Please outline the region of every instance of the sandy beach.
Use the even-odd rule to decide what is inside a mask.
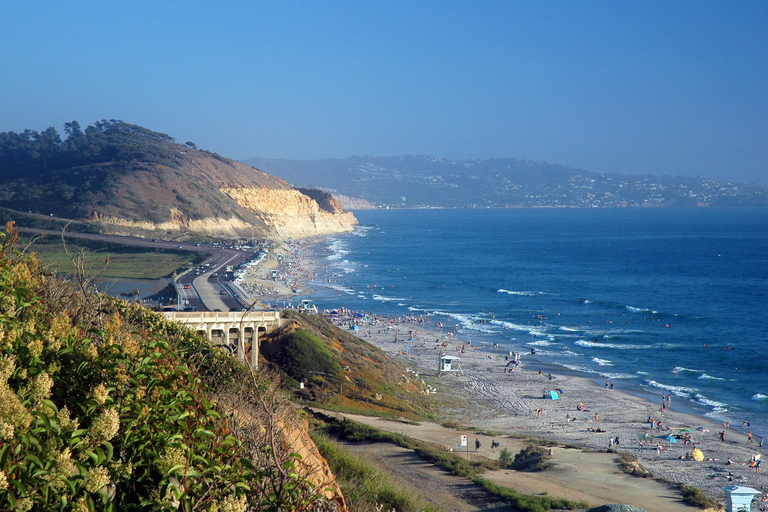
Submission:
[[[660,394],[658,403],[653,403],[608,386],[598,385],[588,378],[550,373],[527,361],[525,353],[520,356],[520,365],[509,364],[510,354],[487,346],[473,346],[447,333],[435,331],[435,322],[449,323],[447,318],[432,317],[429,324],[406,318],[379,320],[371,317],[358,321],[358,335],[406,363],[436,385],[437,393],[462,393],[468,398],[469,410],[446,412],[456,421],[479,429],[502,432],[516,437],[534,436],[595,451],[625,452],[638,456],[643,466],[657,477],[694,486],[723,504],[725,500],[724,485],[736,485],[752,487],[765,493],[768,489],[768,475],[749,466],[754,456],[764,457],[765,451],[756,439],[749,443],[746,435],[704,418],[676,412],[674,401],[662,411]],[[435,379],[440,353],[459,357],[461,372],[444,373]],[[686,454],[692,454],[695,447],[703,451],[704,461],[685,459]],[[336,324],[349,330],[353,317],[337,317]],[[557,400],[550,399],[550,390],[559,390]],[[662,424],[651,428],[649,418]],[[499,450],[505,447],[505,439],[494,439],[501,443]],[[646,510],[663,510],[646,504]],[[725,432],[725,442],[720,439],[720,431]],[[690,435],[690,444],[685,444],[685,435]],[[491,442],[481,440],[487,449]],[[667,439],[671,434],[676,442]]]
[[[249,299],[258,301],[265,306],[272,306],[283,307],[293,301],[295,297],[311,293],[308,283],[317,277],[317,262],[309,256],[309,246],[313,243],[312,239],[290,242],[281,242],[271,248],[259,264],[250,267],[236,284]]]
[[[519,439],[533,436],[592,451],[605,452],[595,455],[615,457],[607,451],[630,453],[637,456],[643,467],[659,478],[696,487],[721,503],[725,502],[724,486],[736,485],[752,487],[764,493],[768,493],[768,475],[750,466],[756,456],[762,458],[766,455],[758,437],[751,444],[744,433],[705,418],[677,412],[675,398],[662,409],[662,395],[655,404],[622,391],[619,382],[600,386],[588,378],[563,374],[540,367],[524,353],[519,354],[519,366],[510,361],[517,356],[490,346],[477,346],[458,338],[449,329],[455,324],[445,317],[355,317],[350,312],[332,318],[341,329],[353,330],[357,335],[404,362],[435,388],[441,399],[456,397],[462,406],[442,413],[462,425],[505,434],[497,438],[478,436],[483,446],[479,452],[492,459],[505,447],[515,454],[524,446]],[[270,288],[260,299],[275,303],[312,292],[308,283],[322,272],[304,246],[295,245],[292,252],[285,247],[277,249],[246,277],[246,286]],[[661,491],[658,500],[648,504],[649,494],[634,495],[629,485],[613,482],[603,494],[597,494],[587,501],[597,502],[607,496],[615,497],[614,502],[632,503],[651,511],[671,511],[687,508],[677,500],[665,500]],[[552,491],[554,485],[544,473],[520,474],[512,486],[524,492]],[[459,357],[461,372],[437,374],[439,354]],[[593,456],[593,467],[586,463],[587,454],[569,461],[564,449],[559,457],[562,467],[585,465],[595,471],[604,462]],[[564,478],[574,482],[585,479],[580,486],[599,485],[598,477],[583,468]],[[650,480],[621,475],[635,481],[631,487],[651,487]],[[446,449],[452,449],[455,435],[443,433]],[[703,461],[690,458],[695,447],[703,452]],[[271,280],[272,270],[278,270],[283,279]],[[490,452],[491,441],[500,442],[497,452]],[[564,485],[562,492],[573,493],[574,485]],[[557,400],[549,398],[555,389]],[[431,430],[426,436],[437,436]]]

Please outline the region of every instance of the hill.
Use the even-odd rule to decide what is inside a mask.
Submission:
[[[65,124],[66,137],[63,141],[54,127],[40,132],[26,130],[22,133],[0,132],[0,207],[95,224],[105,231],[120,234],[190,236],[304,237],[347,231],[356,222],[351,214],[326,208],[280,179],[243,164],[197,148],[194,143],[178,144],[168,135],[117,120],[103,120],[82,130],[76,121]]]
[[[282,330],[265,336],[260,345],[260,355],[288,377],[297,398],[328,409],[371,415],[423,419],[431,414],[431,404],[420,380],[401,363],[370,343],[336,327],[333,323],[318,315],[306,315],[286,309],[284,314],[294,321]],[[298,382],[305,382],[305,388],[299,389]]]
[[[245,161],[298,186],[319,187],[336,193],[363,199],[382,207],[610,207],[641,206],[703,206],[768,205],[768,185],[751,185],[717,182],[706,179],[681,176],[629,176],[618,174],[601,174],[555,164],[510,158],[456,161],[428,156],[374,157],[364,156],[351,156],[345,159],[295,160],[252,158]]]

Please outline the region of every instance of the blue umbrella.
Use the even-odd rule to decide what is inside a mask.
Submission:
[[[671,443],[676,443],[677,441],[677,439],[671,435],[669,435],[665,437],[665,441],[666,440]]]

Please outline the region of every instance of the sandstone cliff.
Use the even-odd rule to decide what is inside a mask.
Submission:
[[[275,238],[284,239],[289,237],[298,238],[303,238],[350,231],[357,222],[354,216],[350,213],[343,213],[339,206],[332,212],[321,208],[318,202],[295,189],[281,190],[270,190],[262,188],[221,188],[222,193],[233,199],[239,206],[258,213]]]

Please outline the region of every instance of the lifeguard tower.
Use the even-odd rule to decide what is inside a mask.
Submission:
[[[753,497],[761,492],[753,488],[732,485],[724,487],[726,494],[727,502],[725,508],[726,512],[750,511]]]
[[[314,305],[310,299],[302,299],[298,310],[306,314],[318,314],[318,309],[316,305]]]
[[[457,371],[463,374],[459,362],[460,358],[456,356],[444,355],[439,357],[438,370],[438,377],[444,372],[455,372]]]

